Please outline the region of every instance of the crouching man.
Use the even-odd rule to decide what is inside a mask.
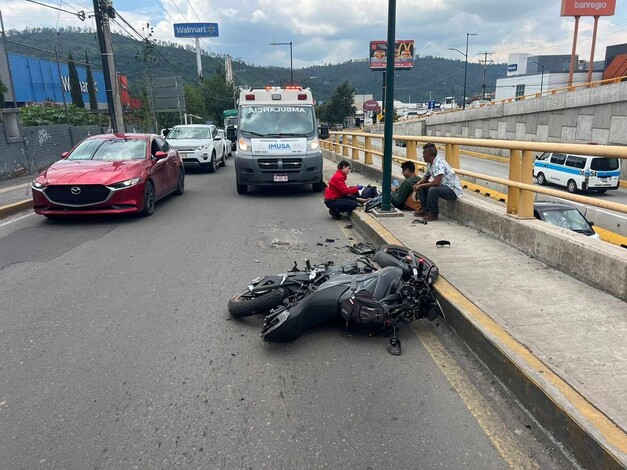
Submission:
[[[417,193],[422,206],[421,210],[414,213],[415,216],[421,217],[426,221],[433,221],[438,219],[439,210],[438,205],[439,199],[454,200],[461,197],[463,193],[460,181],[454,171],[443,157],[438,156],[436,146],[432,143],[428,143],[423,146],[423,158],[426,163],[426,172],[423,178],[413,186],[413,190]]]

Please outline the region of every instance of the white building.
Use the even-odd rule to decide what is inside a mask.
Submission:
[[[508,62],[507,78],[496,79],[495,101],[531,95],[550,92],[565,92],[568,85],[570,62],[570,55],[534,56],[527,54],[510,54]],[[588,62],[578,60],[572,83],[574,85],[587,83]],[[602,70],[592,73],[592,81],[601,80],[603,75]]]

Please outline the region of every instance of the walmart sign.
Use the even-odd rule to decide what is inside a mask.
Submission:
[[[180,38],[212,37],[217,37],[219,36],[217,23],[184,23],[182,24],[174,24],[174,33],[175,37]]]

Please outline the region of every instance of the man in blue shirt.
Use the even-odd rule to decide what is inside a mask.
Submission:
[[[423,146],[423,158],[427,165],[426,173],[422,179],[413,186],[413,190],[417,192],[423,208],[413,214],[421,218],[425,221],[433,221],[438,219],[439,210],[438,205],[439,197],[448,200],[453,200],[462,197],[463,192],[459,179],[453,170],[444,158],[438,156],[436,146],[432,143],[428,143]]]

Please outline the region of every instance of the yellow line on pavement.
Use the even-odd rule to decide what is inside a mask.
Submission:
[[[11,191],[20,189],[25,188],[29,186],[29,183],[25,183],[25,184],[16,185],[0,189],[0,193],[3,193]]]
[[[4,206],[0,206],[0,218],[4,218],[25,210],[29,209],[33,207],[33,203],[32,199],[26,199],[28,200],[23,200],[15,203]]]
[[[451,355],[430,328],[423,324],[414,324],[413,329],[419,339],[447,379],[459,395],[468,409],[492,443],[507,463],[511,469],[532,470],[540,468],[537,462],[530,458],[513,429],[504,422],[501,418],[490,406]]]
[[[599,236],[603,241],[622,247],[627,248],[627,237],[622,235],[600,227],[594,224],[593,229]]]

